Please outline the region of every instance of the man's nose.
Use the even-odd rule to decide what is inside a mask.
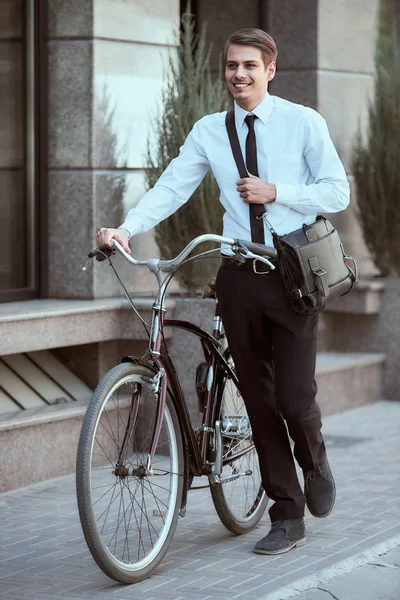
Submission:
[[[237,68],[236,72],[235,74],[237,78],[245,78],[246,76],[246,71],[244,67],[240,65]]]

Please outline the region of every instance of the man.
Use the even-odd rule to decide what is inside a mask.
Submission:
[[[221,189],[220,199],[225,209],[223,234],[228,237],[273,243],[268,223],[281,235],[313,222],[318,212],[330,213],[342,210],[349,204],[349,187],[344,170],[331,141],[325,121],[315,110],[268,95],[268,84],[275,77],[277,52],[275,42],[266,32],[256,29],[242,29],[230,36],[225,47],[225,77],[228,88],[234,99],[234,119],[242,151],[246,159],[249,176],[238,180],[238,172],[229,143],[225,122],[226,113],[209,114],[195,124],[180,151],[156,184],[129,213],[120,229],[101,228],[97,234],[98,244],[108,247],[113,237],[129,252],[128,238],[149,229],[171,214],[187,201],[210,167]],[[259,458],[263,487],[274,503],[269,512],[272,523],[270,532],[255,545],[254,552],[264,554],[280,554],[305,543],[304,512],[305,502],[313,516],[324,517],[331,512],[335,498],[335,487],[321,433],[321,413],[316,401],[315,366],[318,316],[302,316],[293,310],[278,270],[260,275],[254,273],[251,260],[242,265],[225,255],[217,276],[217,290],[222,318],[251,423]],[[298,480],[287,431],[294,442],[294,455],[304,474],[304,491]],[[268,220],[254,218],[261,206],[265,208]]]

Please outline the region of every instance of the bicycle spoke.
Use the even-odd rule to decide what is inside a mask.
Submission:
[[[95,438],[96,443],[98,444],[100,448],[103,452],[102,456],[107,459],[110,464],[114,469],[115,467],[115,463],[113,463],[104,450],[101,445],[97,438]]]
[[[103,495],[94,502],[94,505],[101,501],[109,492],[111,489],[116,487],[117,483],[115,481],[113,484],[109,485],[107,485],[108,489]],[[105,485],[103,486],[99,486],[96,488],[92,488],[92,490],[101,488],[106,487]]]
[[[114,487],[114,489],[110,504],[109,505],[98,518],[97,521],[100,521],[104,513],[107,513],[103,523],[103,527],[102,528],[101,533],[103,533],[104,529],[108,516],[110,509],[114,501],[114,493],[117,487],[117,482]],[[118,495],[117,495],[115,499],[119,498],[118,497]],[[94,505],[96,504],[95,502]]]
[[[159,512],[163,512],[160,509],[158,502],[159,504],[159,502],[163,504],[167,509],[168,507],[168,505],[164,502],[159,497],[155,495],[152,489],[152,484],[148,479],[148,482],[150,486],[150,488],[147,488],[144,483],[143,481],[142,483],[143,487],[152,494],[152,496],[156,503],[158,508]]]
[[[104,488],[105,487],[109,488],[109,490],[115,485],[114,483],[110,485],[109,483],[107,484],[100,485],[98,486],[94,486],[92,487],[92,491]]]
[[[141,512],[141,515],[145,514],[143,511],[143,510],[138,501],[135,497],[131,495],[131,500],[132,498],[133,502],[137,504]],[[155,533],[157,534],[157,532],[153,525],[150,523],[151,526]],[[143,487],[141,484],[140,486],[142,489],[142,497],[143,495]],[[130,490],[129,493],[131,494]]]
[[[129,532],[133,509],[132,505],[130,505],[130,511],[128,524],[126,528],[126,534],[123,552],[122,556],[122,560],[124,559],[125,553],[125,547],[127,550],[128,558],[128,562],[130,562],[129,542],[128,533]]]
[[[106,417],[110,427],[111,431],[111,434],[102,422],[101,420],[99,423],[103,428],[103,429],[112,440],[118,447],[117,438],[114,436],[111,424],[109,420],[108,413],[108,411],[104,411],[104,413]]]

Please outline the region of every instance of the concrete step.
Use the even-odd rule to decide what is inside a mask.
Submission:
[[[33,300],[0,304],[0,355],[29,352],[117,340],[148,340],[147,334],[125,298],[104,298],[92,300],[73,300],[55,299]],[[151,320],[154,298],[134,297],[134,304],[147,323]],[[173,317],[175,302],[167,299],[168,317]]]
[[[317,356],[316,377],[318,388],[317,396],[323,415],[333,414],[376,401],[383,397],[383,368],[385,360],[385,355],[380,353],[351,353],[329,352],[319,352]]]
[[[0,492],[24,486],[32,483],[73,472],[75,468],[76,449],[82,421],[87,405],[86,401],[76,401],[44,408],[27,410],[12,414],[0,415],[0,447],[4,449],[2,462],[0,466]],[[318,354],[316,374],[318,386],[318,399],[324,416],[336,413],[365,404],[370,403],[382,398],[382,373],[385,356],[381,354],[355,354],[327,352]],[[197,402],[194,395],[187,399],[191,413],[198,415]]]
[[[366,328],[371,327],[371,317],[376,317],[379,313],[381,309],[385,287],[384,282],[377,280],[360,280],[359,282],[350,293],[344,296],[328,301],[326,309],[321,314],[319,319],[318,340],[318,347],[320,351],[326,351],[334,349],[341,350],[338,344],[338,333],[343,323],[343,316],[354,316],[357,320],[357,324],[361,321]]]

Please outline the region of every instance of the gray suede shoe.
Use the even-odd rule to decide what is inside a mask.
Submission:
[[[324,463],[315,469],[304,473],[304,482],[305,480],[304,492],[308,509],[312,515],[318,518],[322,518],[328,516],[332,510],[335,502],[336,494],[335,483],[327,458]]]
[[[256,554],[272,555],[285,553],[295,547],[303,546],[306,542],[304,521],[303,517],[294,519],[286,519],[272,523],[270,532],[262,539],[257,543],[253,550]]]

